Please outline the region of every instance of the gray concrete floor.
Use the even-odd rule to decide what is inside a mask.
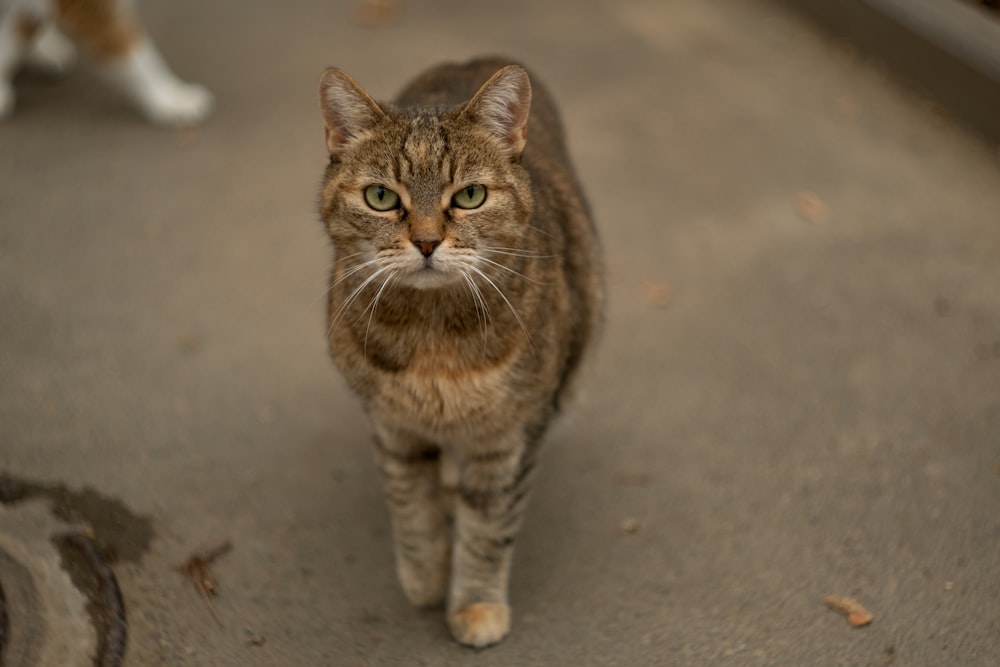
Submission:
[[[57,81],[24,74],[16,116],[0,127],[0,470],[20,479],[92,489],[150,522],[149,548],[115,565],[130,616],[129,665],[995,665],[1000,651],[1000,180],[996,153],[853,53],[770,4],[737,0],[717,2],[494,2],[404,1],[397,19],[374,29],[356,23],[351,3],[152,0],[142,6],[146,23],[177,72],[214,90],[218,109],[204,128],[179,133],[148,128],[85,68]],[[606,329],[576,409],[551,433],[516,559],[512,590],[516,627],[503,645],[476,654],[451,642],[440,612],[411,609],[395,583],[386,515],[370,450],[370,427],[325,354],[323,294],[330,251],[314,209],[325,154],[315,88],[323,67],[336,63],[383,99],[428,64],[481,53],[507,53],[531,66],[557,95],[606,246],[610,300]],[[177,567],[191,552],[228,539],[234,550],[216,562],[218,623]],[[829,594],[854,596],[876,615],[870,627],[854,629],[821,602]],[[801,211],[801,193],[814,193],[810,210]]]

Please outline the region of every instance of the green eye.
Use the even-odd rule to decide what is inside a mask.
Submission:
[[[477,184],[467,186],[455,193],[452,199],[452,204],[457,207],[463,209],[475,209],[482,205],[485,201],[487,192],[485,186]]]
[[[400,202],[399,196],[391,190],[381,185],[371,185],[365,189],[364,195],[366,203],[373,209],[377,211],[388,211],[397,208]]]

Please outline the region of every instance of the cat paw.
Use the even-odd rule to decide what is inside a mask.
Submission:
[[[46,26],[35,40],[26,58],[28,64],[39,69],[56,74],[62,74],[71,69],[77,60],[77,52],[72,42],[52,26]]]
[[[148,96],[140,101],[140,105],[146,116],[155,124],[170,127],[183,127],[196,125],[206,118],[213,106],[213,96],[207,89],[198,85],[178,82],[168,86],[161,86],[151,91]]]
[[[459,610],[448,615],[448,624],[454,638],[459,642],[465,645],[478,648],[484,647],[500,642],[510,631],[510,609],[508,605],[501,603],[490,603],[482,602],[471,604]]]

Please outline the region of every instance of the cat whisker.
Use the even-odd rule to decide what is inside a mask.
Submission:
[[[474,266],[467,267],[480,276],[489,283],[503,300],[520,326],[525,336],[533,355],[535,354],[533,343],[529,332],[524,322],[508,298],[492,279],[481,270]]]
[[[349,277],[366,268],[380,263],[381,259],[382,258],[376,257],[374,258],[353,266],[344,271],[344,273],[337,280],[333,282],[333,286],[335,286]]]
[[[478,300],[481,306],[486,319],[485,321],[491,326],[493,325],[493,318],[488,304],[481,290],[470,274],[469,276],[469,280],[474,293]]]
[[[552,233],[542,229],[536,226],[530,225],[526,227],[528,229],[549,237],[555,237]]]
[[[337,279],[331,282],[317,299],[317,301],[327,296],[337,285],[358,272],[372,265],[379,263],[380,259],[376,258],[363,262],[348,269]],[[345,259],[366,253],[356,253],[343,258]]]
[[[499,247],[482,246],[477,248],[481,252],[490,252],[496,254],[506,255],[523,258],[550,259],[555,255],[546,255],[533,251],[515,248]]]
[[[478,286],[477,286],[468,272],[462,270],[462,276],[468,287],[473,298],[475,308],[482,332],[483,342],[483,355],[485,358],[487,343],[487,326],[486,319],[488,318],[492,326],[492,316]]]
[[[342,256],[339,255],[335,256],[335,262],[342,262],[347,260],[361,255],[368,254],[369,250],[365,250]]]
[[[379,302],[382,295],[391,281],[397,274],[399,270],[393,270],[383,282],[373,298],[371,305],[371,311],[369,315],[365,333],[364,344],[364,355],[367,359],[367,342],[373,318],[378,307]]]
[[[371,283],[380,275],[392,269],[392,266],[388,266],[379,269],[367,278],[356,288],[352,292],[345,300],[335,316],[331,321],[328,331],[328,336],[333,331],[340,319],[363,291]]]
[[[478,260],[507,271],[524,280],[532,284],[539,285],[540,283],[515,270],[487,258],[480,256],[479,255]]]

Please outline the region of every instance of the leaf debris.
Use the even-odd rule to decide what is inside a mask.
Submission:
[[[189,578],[206,602],[211,613],[220,626],[223,625],[219,616],[212,603],[212,598],[219,594],[218,584],[210,569],[210,565],[221,556],[229,552],[232,548],[232,543],[228,540],[215,548],[193,554],[178,569]]]
[[[801,219],[807,222],[815,224],[825,223],[829,218],[829,209],[825,202],[814,192],[804,191],[799,193],[796,199],[796,211]]]
[[[853,627],[862,627],[871,623],[874,617],[866,608],[853,598],[841,596],[826,596],[823,601],[827,607],[846,616],[848,623]]]
[[[400,9],[400,4],[399,0],[361,0],[356,7],[355,16],[357,22],[366,27],[373,28],[385,25],[393,21],[399,13]]]
[[[643,286],[643,293],[644,299],[648,305],[660,308],[666,308],[673,304],[674,298],[674,293],[672,288],[668,285],[661,283],[650,281],[646,281]]]
[[[630,535],[636,534],[641,530],[642,526],[639,520],[633,517],[628,517],[620,521],[619,528],[623,534]]]

